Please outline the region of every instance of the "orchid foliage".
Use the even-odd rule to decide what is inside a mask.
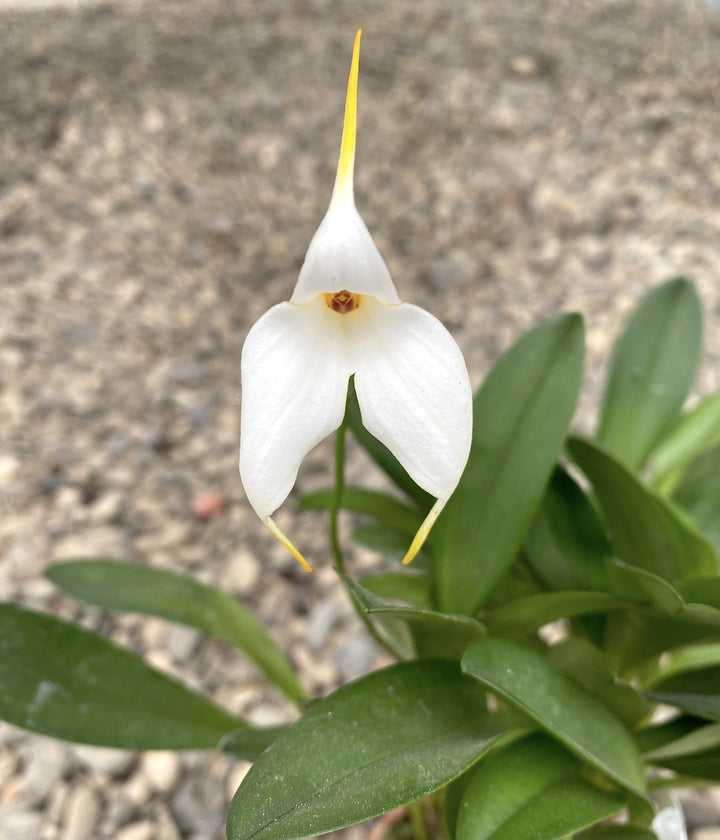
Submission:
[[[160,569],[91,558],[51,565],[46,575],[67,594],[104,609],[142,613],[195,627],[244,653],[287,698],[297,720],[286,727],[258,728],[87,629],[11,604],[0,605],[0,717],[27,730],[82,743],[132,749],[217,749],[253,764],[235,795],[226,825],[229,840],[299,840],[390,813],[396,831],[404,824],[415,838],[456,840],[683,840],[686,831],[675,799],[658,799],[673,788],[720,783],[720,392],[686,406],[700,359],[701,310],[694,286],[676,278],[648,292],[628,321],[609,359],[596,433],[582,438],[569,433],[584,369],[583,323],[579,314],[561,314],[536,326],[502,354],[469,403],[466,371],[453,340],[432,316],[401,301],[351,198],[356,48],[336,190],[291,299],[270,310],[251,331],[242,361],[245,395],[241,473],[251,505],[303,564],[306,558],[270,519],[289,492],[303,456],[321,437],[338,429],[335,485],[300,500],[302,509],[328,509],[332,552],[340,583],[369,629],[398,661],[318,699],[307,697],[291,663],[244,606],[229,594]],[[392,493],[345,486],[342,467],[345,436],[351,435],[385,474]],[[357,580],[338,540],[338,516],[353,517],[355,541],[387,559],[383,572]],[[324,563],[328,550],[315,546],[312,557]]]

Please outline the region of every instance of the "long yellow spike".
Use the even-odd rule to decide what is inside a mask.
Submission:
[[[308,573],[312,573],[313,569],[304,557],[269,515],[263,521],[273,535],[292,555]]]
[[[410,563],[421,549],[429,534],[435,522],[446,504],[447,499],[442,500],[438,499],[429,512],[412,541],[410,546],[402,562],[404,565]]]
[[[357,96],[360,44],[362,31],[360,28],[356,34],[347,89],[343,129],[340,152],[333,194],[333,198],[353,198],[353,183],[356,137],[357,105]]]

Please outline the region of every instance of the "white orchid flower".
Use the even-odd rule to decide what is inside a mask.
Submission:
[[[360,31],[357,32],[350,72],[340,155],[330,207],[312,240],[290,301],[275,305],[251,328],[244,345],[241,364],[242,390],[240,474],[250,504],[276,537],[309,572],[310,565],[270,517],[293,488],[302,460],[314,446],[342,424],[349,380],[353,374],[363,425],[394,454],[417,484],[438,499],[409,547],[404,562],[409,562],[421,547],[429,531],[459,481],[469,453],[472,428],[472,395],[466,367],[458,346],[440,321],[423,309],[401,301],[386,266],[355,206],[353,189]]]

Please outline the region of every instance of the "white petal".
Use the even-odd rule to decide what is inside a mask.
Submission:
[[[320,298],[305,307],[282,302],[269,310],[252,328],[243,347],[241,368],[242,396],[240,455],[240,473],[248,499],[259,516],[264,519],[282,504],[295,482],[300,463],[312,448],[340,425],[344,414],[349,373],[344,346],[337,334],[343,319],[333,314]]]
[[[355,313],[358,317],[352,332],[352,362],[355,368],[355,385],[364,426],[391,450],[415,481],[424,489],[441,500],[447,500],[458,483],[468,457],[472,432],[472,394],[466,366],[460,350],[451,335],[435,317],[419,307],[409,304],[387,307],[370,299],[365,299]]]
[[[334,199],[311,242],[291,299],[292,303],[306,303],[319,294],[347,290],[356,294],[371,295],[388,304],[400,303],[400,300],[387,268],[353,202],[352,194],[344,194]]]

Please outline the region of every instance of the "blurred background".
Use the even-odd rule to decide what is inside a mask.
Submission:
[[[321,693],[383,662],[355,621],[333,578],[322,516],[295,512],[298,493],[330,484],[331,447],[322,445],[310,455],[278,521],[315,563],[316,573],[308,577],[263,528],[246,503],[237,472],[241,346],[249,327],[271,304],[290,297],[306,247],[329,202],[340,138],[345,87],[355,29],[363,26],[355,198],[404,299],[428,308],[445,322],[466,354],[474,388],[501,352],[533,324],[559,311],[580,310],[588,327],[588,369],[576,427],[591,430],[608,347],[645,290],[679,273],[696,281],[707,323],[698,395],[720,386],[720,16],[700,0],[531,0],[525,2],[402,0],[361,2],[244,0],[0,0],[0,598],[45,609],[99,630],[260,725],[288,720],[289,711],[243,658],[190,630],[134,616],[110,616],[62,598],[41,573],[54,559],[100,555],[189,573],[241,597],[288,652],[309,692]],[[213,840],[223,837],[226,806],[246,767],[214,755],[132,754],[64,745],[4,725],[0,725],[0,840]],[[690,794],[686,802],[697,840],[720,837],[713,797]],[[356,453],[349,465],[355,479],[373,481],[371,467]],[[358,553],[354,571],[375,562]]]

